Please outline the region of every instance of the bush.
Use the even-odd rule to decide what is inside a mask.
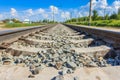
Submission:
[[[21,23],[8,23],[4,26],[8,28],[10,28],[21,27],[32,26],[36,26],[41,24],[37,23],[27,24]]]
[[[115,27],[120,28],[120,20],[99,20],[97,21],[93,21],[91,22],[91,26],[99,26],[103,27],[106,26],[111,27]],[[82,21],[78,23],[75,24],[82,25],[88,25],[88,22],[84,21]]]

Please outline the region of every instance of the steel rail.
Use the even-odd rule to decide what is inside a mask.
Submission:
[[[118,32],[107,30],[99,29],[95,28],[91,28],[82,26],[73,25],[67,24],[63,24],[75,30],[87,33],[95,37],[103,40],[108,43],[109,43],[115,48],[119,48],[120,50],[120,32]]]
[[[17,40],[18,38],[24,35],[28,35],[29,34],[37,31],[46,29],[56,25],[57,24],[50,24],[52,25],[38,26],[34,27],[24,28],[13,30],[9,30],[1,31],[0,34],[0,41],[1,45],[3,43],[10,43]]]

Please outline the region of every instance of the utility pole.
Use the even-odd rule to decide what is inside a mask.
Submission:
[[[106,11],[106,6],[104,9],[104,19],[105,21]]]
[[[105,8],[104,11],[104,15],[103,20],[105,20]]]
[[[67,20],[67,16],[66,18],[65,13],[63,10],[64,16],[64,22],[68,21]]]
[[[81,18],[80,13],[79,11],[77,20],[79,23],[79,21],[80,16]]]
[[[79,13],[77,10],[78,14],[77,16],[76,14],[76,23],[78,23]]]
[[[53,8],[53,14],[52,12],[53,16],[53,24],[54,22],[54,13],[55,15],[54,10],[54,6]]]
[[[90,0],[90,4],[89,13],[89,27],[91,24],[91,22],[92,18],[91,20],[92,8],[92,0]]]
[[[70,21],[71,19],[70,23],[72,23],[72,12],[70,12]]]

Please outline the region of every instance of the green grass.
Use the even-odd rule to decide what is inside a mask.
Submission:
[[[42,25],[38,23],[27,24],[23,23],[7,23],[7,25],[6,23],[4,27],[7,28],[11,28],[24,27],[35,26]]]
[[[95,26],[106,27],[111,27],[120,28],[120,20],[99,20],[97,21],[93,21],[91,22],[91,26]],[[88,22],[84,21],[82,21],[77,23],[73,22],[73,24],[82,25],[88,25]]]

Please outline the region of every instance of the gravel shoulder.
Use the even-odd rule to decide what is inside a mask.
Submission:
[[[56,69],[51,67],[47,67],[43,70],[37,75],[35,75],[35,78],[28,78],[28,76],[30,73],[28,69],[28,68],[17,66],[2,66],[4,67],[0,67],[0,79],[3,80],[17,80],[15,79],[20,80],[41,80],[39,79],[46,80],[51,80],[56,74],[56,76],[59,75],[58,73],[58,69],[57,71]],[[115,66],[117,67],[112,67],[96,68],[81,68],[76,70],[75,73],[72,74],[68,74],[64,75],[64,80],[71,80],[73,77],[78,76],[79,78],[79,80],[119,80],[120,76],[120,67]]]

